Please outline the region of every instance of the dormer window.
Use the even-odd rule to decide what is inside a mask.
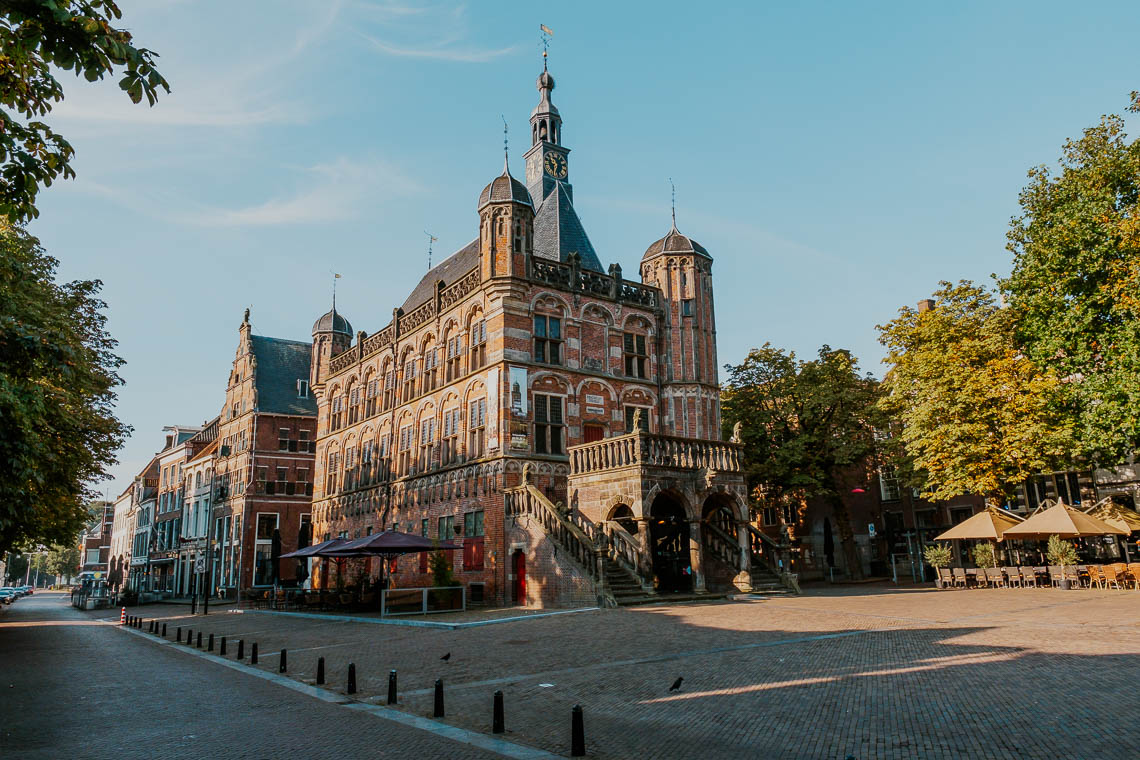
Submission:
[[[309,381],[301,379],[297,379],[297,392],[299,398],[309,398]]]

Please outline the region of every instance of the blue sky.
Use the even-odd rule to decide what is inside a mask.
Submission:
[[[40,195],[41,218],[30,226],[69,278],[101,278],[124,368],[118,413],[135,430],[106,489],[117,494],[160,444],[163,424],[200,424],[219,410],[243,309],[250,306],[255,333],[307,340],[313,320],[329,307],[331,271],[341,272],[337,303],[357,329],[378,330],[426,269],[426,229],[437,235],[435,261],[477,236],[477,193],[502,169],[502,114],[511,126],[511,169],[520,177],[541,54],[538,23],[554,28],[550,59],[578,209],[601,259],[633,273],[644,249],[669,229],[669,177],[677,184],[677,225],[713,253],[720,361],[734,362],[765,340],[807,355],[825,343],[854,350],[866,370],[881,373],[875,326],[933,290],[940,279],[986,279],[1009,268],[1004,236],[1029,166],[1055,162],[1063,142],[1108,112],[1121,112],[1140,79],[1134,36],[1140,12],[1136,3],[912,3],[473,3],[119,0],[138,43],[156,50],[174,92],[152,109],[132,105],[112,84],[63,79],[67,98],[51,119],[76,147],[78,180],[58,184]]]

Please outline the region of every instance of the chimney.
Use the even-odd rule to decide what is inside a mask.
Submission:
[[[931,310],[935,307],[935,301],[929,298],[918,301],[917,305],[918,307],[918,312],[921,313]]]

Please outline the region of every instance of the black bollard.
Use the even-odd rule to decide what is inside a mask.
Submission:
[[[504,724],[504,709],[503,692],[499,690],[494,693],[493,718],[493,723],[492,732],[496,734],[504,733],[505,729]]]
[[[176,630],[177,642],[181,644],[182,638],[182,628],[178,626]]]
[[[227,638],[223,636],[220,641],[220,655],[224,657],[227,653]]]
[[[239,640],[238,645],[237,655],[237,659],[240,660],[244,659],[244,640]]]
[[[252,665],[258,665],[258,645],[255,641],[252,645],[250,663]]]
[[[152,620],[149,624],[148,627],[148,633],[152,633],[156,632],[154,630],[157,622]]]
[[[575,705],[572,709],[572,724],[571,757],[578,757],[585,756],[585,750],[584,729],[582,709],[580,705]]]
[[[143,619],[139,618],[137,622],[136,628],[140,630],[142,630]]]
[[[207,651],[214,651],[214,634],[210,633],[208,638],[208,642]]]
[[[202,633],[200,630],[197,634],[196,643],[196,647],[200,649],[202,646]]]
[[[356,671],[354,663],[350,663],[348,667],[348,672],[346,694],[355,694],[357,690],[356,679]]]
[[[444,703],[443,684],[441,679],[436,679],[434,689],[434,702],[433,717],[438,718],[445,718]]]
[[[162,627],[162,636],[165,638],[167,635],[167,624],[163,622]]]
[[[283,673],[287,672],[287,650],[283,648],[280,653],[279,669],[279,673]]]
[[[316,684],[321,685],[325,684],[325,657],[319,657],[317,664]]]
[[[192,645],[193,637],[193,632],[191,628],[187,628],[186,642],[185,642],[188,646]]]
[[[397,671],[394,669],[390,671],[388,685],[387,704],[397,704]]]

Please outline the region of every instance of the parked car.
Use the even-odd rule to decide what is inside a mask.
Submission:
[[[32,595],[34,592],[34,587],[32,586],[26,586],[22,587],[26,590],[26,595]]]
[[[11,604],[17,597],[14,589],[9,587],[0,588],[0,603]]]

